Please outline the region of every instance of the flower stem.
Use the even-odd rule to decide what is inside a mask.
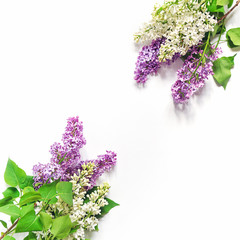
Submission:
[[[221,32],[220,32],[218,40],[216,45],[214,49],[214,53],[215,52],[220,42],[222,34],[223,34],[224,26],[223,24],[221,27]]]
[[[196,72],[203,60],[204,59],[207,48],[209,46],[210,38],[210,31],[208,34],[208,38],[206,44],[202,55],[197,66],[195,70],[192,74],[189,80],[189,81],[193,78],[196,73]]]
[[[218,24],[228,16],[240,3],[240,0],[237,0],[236,4],[222,17],[217,23]]]
[[[20,219],[19,217],[8,230],[7,228],[7,230],[1,237],[0,235],[0,240],[4,238],[7,234],[11,232],[11,231],[17,224]]]

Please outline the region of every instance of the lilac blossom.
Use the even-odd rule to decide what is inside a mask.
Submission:
[[[33,166],[34,184],[35,188],[39,188],[43,183],[51,183],[53,179],[56,180],[58,179],[67,180],[66,175],[64,171],[64,169],[62,169],[60,164],[55,163],[51,163],[43,164],[39,163],[39,164]]]
[[[109,171],[113,168],[112,167],[116,164],[116,153],[115,153],[111,151],[106,151],[106,154],[102,155],[99,155],[97,159],[95,160],[90,160],[86,161],[86,163],[90,162],[94,163],[95,167],[93,173],[93,174],[90,179],[90,182],[91,186],[89,187],[90,189],[94,186],[96,185],[96,181],[104,172]]]
[[[89,162],[93,162],[95,164],[94,171],[92,178],[90,179],[91,187],[93,187],[95,182],[98,177],[102,175],[105,171],[109,171],[116,162],[116,153],[109,151],[104,155],[100,155],[96,160],[90,160],[84,161],[81,159],[80,150],[87,142],[83,136],[83,126],[81,121],[80,123],[78,117],[68,118],[67,126],[63,135],[62,139],[62,143],[54,143],[50,148],[50,152],[52,156],[49,163],[45,164],[38,163],[40,164],[33,166],[34,184],[35,188],[39,188],[43,184],[47,182],[49,183],[55,180],[59,179],[62,181],[69,181],[73,175],[73,174],[78,172],[78,169],[81,169],[82,164]]]
[[[134,79],[135,79],[137,83],[141,83],[144,84],[147,80],[148,75],[152,74],[156,74],[159,69],[161,66],[161,64],[167,64],[169,65],[170,63],[175,61],[179,56],[179,54],[175,54],[172,59],[173,60],[167,60],[164,62],[160,62],[159,60],[159,56],[161,45],[165,43],[165,38],[158,38],[158,39],[151,41],[153,42],[149,45],[143,46],[142,50],[139,53],[138,59],[136,63],[136,67],[134,73]]]
[[[221,48],[215,48],[215,46],[211,46],[211,50],[209,54],[205,54],[204,58],[198,57],[203,54],[203,50],[199,46],[195,46],[190,49],[189,54],[185,61],[182,68],[178,70],[177,75],[177,81],[173,85],[171,89],[174,102],[179,103],[186,103],[193,94],[205,85],[205,80],[207,80],[209,76],[214,74],[212,68],[213,64],[212,62],[216,60],[222,52]]]
[[[157,40],[153,40],[151,44],[147,46],[143,46],[142,50],[139,53],[138,59],[136,63],[136,68],[134,73],[135,75],[134,79],[138,82],[136,83],[145,83],[147,79],[147,76],[152,73],[156,73],[160,67],[160,63],[158,58],[159,54],[159,50],[161,46],[161,45],[164,41],[164,39],[155,39]]]
[[[51,162],[59,163],[60,161],[64,162],[68,162],[68,165],[71,165],[71,163],[80,161],[81,156],[80,155],[79,150],[86,144],[86,140],[83,136],[83,126],[81,121],[80,123],[78,117],[73,117],[68,119],[67,125],[65,131],[65,132],[62,137],[63,146],[59,143],[54,143],[50,148],[50,152],[52,155]]]

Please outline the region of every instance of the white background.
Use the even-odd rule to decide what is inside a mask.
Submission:
[[[239,77],[240,55],[235,58],[235,67],[226,91],[216,85],[211,77],[199,95],[194,97],[187,106],[182,109],[173,104],[170,89],[176,78],[176,69],[182,65],[180,60],[168,68],[162,68],[159,75],[150,79],[144,88],[137,87],[133,79],[133,73],[138,53],[132,35],[144,21],[149,20],[155,0],[141,1],[137,0],[109,1],[64,1],[60,0],[22,1],[0,1],[0,102],[1,106],[0,131],[0,159],[1,163],[0,176],[0,190],[4,191],[3,175],[8,156],[16,162],[30,174],[33,165],[38,162],[47,163],[50,158],[49,148],[52,143],[60,140],[68,117],[77,116],[83,121],[87,144],[82,151],[84,159],[92,159],[108,150],[115,150],[118,155],[118,162],[112,173],[103,177],[112,185],[109,196],[122,205],[110,212],[100,223],[100,232],[92,234],[92,240],[154,239],[167,240],[183,239],[188,240],[236,240],[240,238],[240,167],[239,138],[240,134],[239,95],[240,84]],[[240,8],[228,20],[228,27],[239,27]],[[222,43],[226,57],[234,54]]]

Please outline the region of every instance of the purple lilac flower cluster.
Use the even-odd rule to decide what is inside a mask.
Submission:
[[[161,46],[161,45],[166,40],[162,39],[155,39],[157,40],[153,40],[151,44],[146,46],[143,46],[141,51],[139,53],[138,59],[136,63],[136,68],[134,73],[135,75],[134,79],[139,83],[144,83],[147,81],[147,77],[149,74],[156,73],[160,67],[160,63],[158,59],[159,54],[159,50]]]
[[[52,155],[51,162],[59,164],[60,163],[62,168],[67,170],[68,169],[72,169],[76,167],[80,162],[81,158],[79,150],[86,144],[86,140],[83,136],[83,126],[81,121],[80,123],[78,117],[72,117],[74,118],[69,118],[67,124],[65,131],[65,132],[62,137],[63,146],[59,143],[54,143],[50,148],[50,152]]]
[[[49,162],[51,163],[44,164],[38,163],[38,164],[33,166],[34,185],[37,189],[38,188],[44,183],[51,183],[54,178],[54,180],[59,179],[65,177],[64,181],[65,180],[66,180],[64,169],[62,169],[60,164]]]
[[[82,164],[92,161],[95,164],[94,173],[90,180],[92,188],[94,186],[97,178],[102,175],[105,171],[109,171],[116,163],[116,153],[109,151],[104,155],[100,155],[96,160],[90,160],[84,161],[81,159],[80,150],[86,143],[86,141],[83,135],[83,126],[78,117],[73,117],[68,119],[67,125],[64,133],[62,137],[62,144],[58,143],[54,143],[50,148],[50,152],[52,156],[49,163],[45,164],[38,163],[40,164],[33,166],[34,184],[36,188],[40,187],[43,183],[50,182],[59,179],[62,181],[66,181],[70,180],[74,173],[77,173],[78,169],[81,169]]]
[[[213,64],[212,62],[216,60],[222,52],[221,48],[215,48],[215,46],[211,46],[211,50],[210,53],[205,54],[205,56],[201,58],[203,51],[199,46],[194,46],[189,50],[189,54],[184,63],[182,68],[178,70],[177,75],[177,81],[173,85],[171,89],[173,98],[176,103],[186,103],[191,96],[197,91],[205,85],[205,80],[207,80],[209,76],[214,74],[212,68]]]
[[[90,189],[94,186],[96,185],[96,181],[104,172],[109,171],[111,170],[112,166],[114,166],[116,163],[116,153],[115,153],[111,151],[106,151],[106,154],[102,155],[99,155],[97,159],[95,160],[89,160],[85,162],[92,162],[96,166],[93,172],[93,174],[90,180],[90,185],[91,183]]]
[[[143,46],[142,49],[139,53],[139,55],[136,63],[136,67],[134,73],[134,79],[135,79],[137,83],[141,83],[144,84],[147,80],[148,75],[152,74],[156,74],[159,69],[161,66],[161,64],[165,64],[169,65],[170,63],[175,61],[180,55],[179,54],[175,54],[172,59],[173,60],[166,60],[166,62],[160,62],[159,59],[159,51],[161,47],[161,45],[165,43],[165,38],[158,38],[158,39],[151,41],[153,42],[149,45]]]

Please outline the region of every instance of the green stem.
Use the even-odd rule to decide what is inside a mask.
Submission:
[[[221,40],[220,39],[219,44],[222,42],[227,42],[227,40]],[[218,41],[216,41],[212,43],[212,45],[216,44]]]
[[[203,60],[204,59],[207,48],[209,46],[210,38],[210,33],[211,35],[210,31],[208,34],[208,38],[203,52],[198,64],[195,70],[191,76],[189,80],[189,81],[193,78],[196,73],[196,72]]]
[[[61,158],[58,164],[61,164],[63,160],[64,160],[67,153],[65,153],[65,154],[62,158],[62,160]]]
[[[216,45],[214,51],[215,53],[217,46],[218,48],[219,42],[220,44],[221,37],[223,33],[224,27],[224,23],[221,27],[221,31]]]
[[[17,224],[20,219],[19,217],[12,225],[8,230],[7,228],[7,230],[0,238],[0,240],[2,239],[7,235],[14,230],[14,228]]]

